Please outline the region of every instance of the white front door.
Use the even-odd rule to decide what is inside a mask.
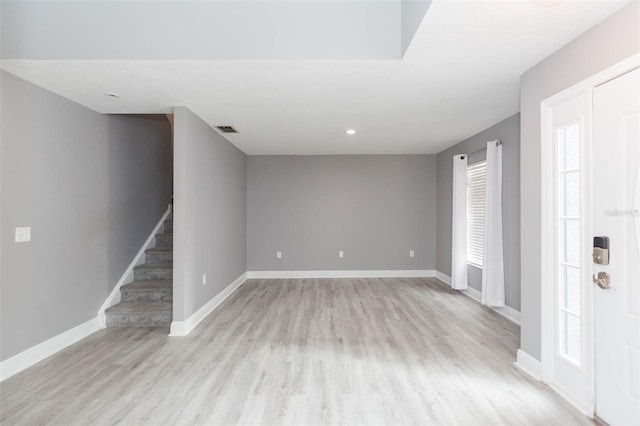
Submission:
[[[610,278],[611,289],[595,288],[595,414],[611,425],[640,425],[640,70],[635,70],[594,88],[593,95],[593,229],[595,236],[609,237],[609,265],[593,264],[593,274],[606,273]]]

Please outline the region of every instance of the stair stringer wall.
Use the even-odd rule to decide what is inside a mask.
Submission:
[[[173,319],[176,325],[197,322],[190,318],[201,318],[200,313],[208,311],[211,301],[224,292],[230,284],[236,282],[247,270],[246,265],[246,168],[247,158],[245,154],[221,136],[195,114],[184,107],[175,107],[174,112],[174,184],[173,241]]]

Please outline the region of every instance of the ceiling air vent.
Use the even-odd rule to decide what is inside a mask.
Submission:
[[[223,125],[221,126],[216,126],[216,127],[220,132],[225,133],[238,133],[238,131],[231,126]]]

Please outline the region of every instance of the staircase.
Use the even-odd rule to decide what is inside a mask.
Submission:
[[[106,325],[110,327],[134,327],[167,326],[171,324],[173,303],[172,279],[173,271],[173,230],[172,213],[170,213],[163,225],[163,232],[155,235],[156,246],[145,251],[145,263],[134,268],[134,282],[121,286],[121,302],[105,310],[106,320]]]

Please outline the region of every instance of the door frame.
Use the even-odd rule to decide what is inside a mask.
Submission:
[[[592,131],[593,89],[640,66],[640,52],[542,101],[540,105],[541,121],[541,250],[540,254],[541,266],[541,380],[588,417],[593,418],[595,410],[595,293],[593,284],[586,286],[583,297],[581,318],[583,322],[582,346],[585,374],[588,382],[587,397],[583,400],[554,385],[554,375],[553,368],[555,340],[555,286],[556,280],[554,251],[548,251],[544,248],[555,244],[556,214],[554,209],[557,190],[555,183],[555,154],[553,121],[553,107],[578,95],[586,94],[588,105],[584,123],[585,139],[581,169],[584,173],[581,188],[581,198],[584,202],[583,214],[584,222],[581,230],[588,238],[593,235],[593,185],[591,180],[593,172],[592,157]],[[583,277],[587,274],[591,277],[590,261],[585,265]],[[585,245],[582,249],[584,260],[589,255],[584,252],[591,249]]]

